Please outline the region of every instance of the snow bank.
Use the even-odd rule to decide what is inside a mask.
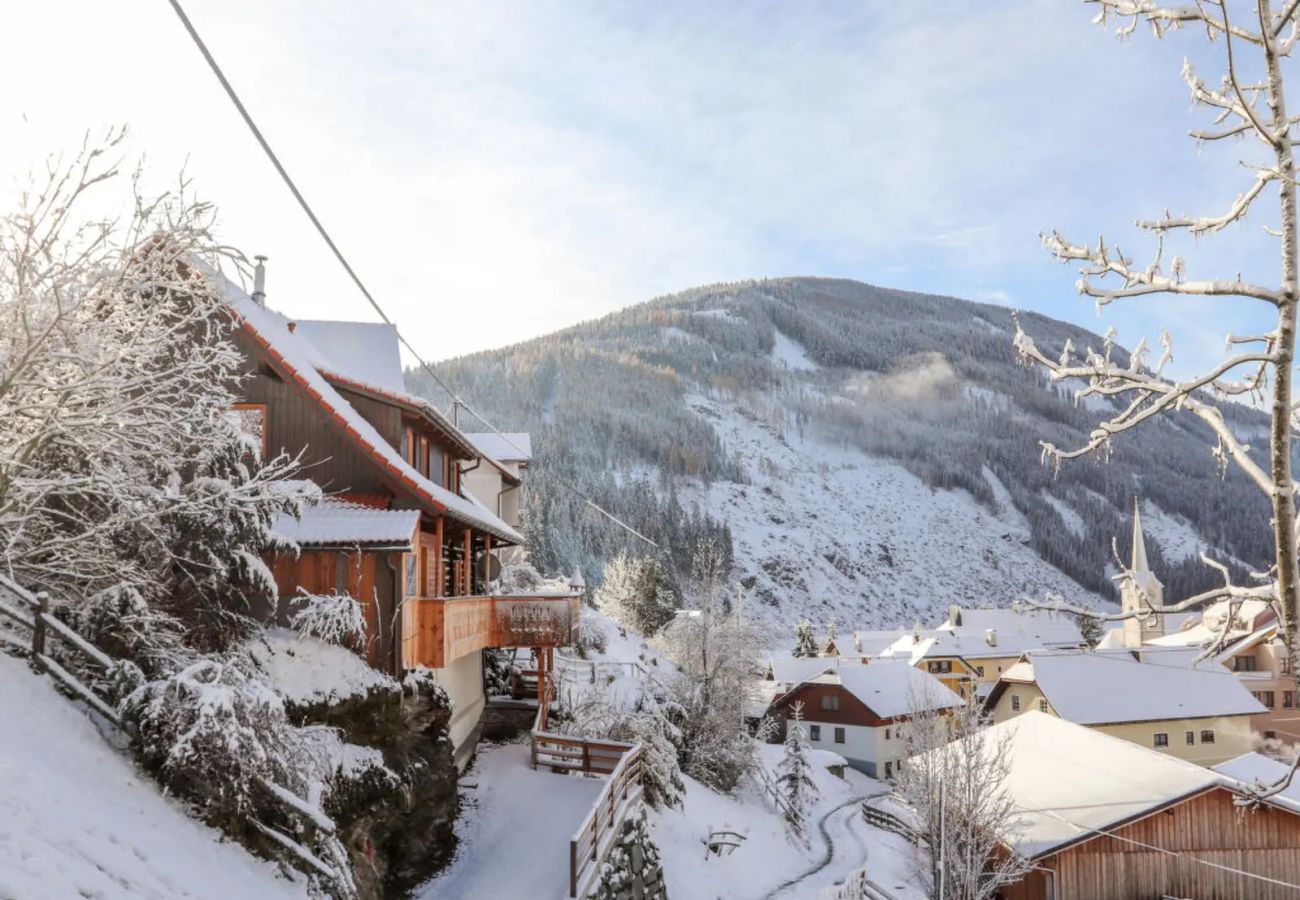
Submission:
[[[237,845],[223,842],[218,833],[193,820],[159,793],[158,789],[106,743],[88,719],[22,663],[0,653],[0,799],[0,898],[93,897],[102,900],[165,900],[193,898],[269,900],[306,897],[303,888],[278,877],[274,866],[254,858]]]
[[[262,671],[273,688],[290,704],[304,706],[326,703],[335,704],[352,697],[363,696],[373,691],[400,691],[399,685],[384,674],[373,669],[356,654],[344,648],[282,628],[269,628],[246,645],[246,651]]]

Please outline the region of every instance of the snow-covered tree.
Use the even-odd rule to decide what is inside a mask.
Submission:
[[[229,417],[242,363],[219,290],[199,269],[237,261],[212,238],[213,209],[190,198],[186,187],[150,198],[136,188],[125,196],[127,215],[118,220],[86,219],[86,206],[124,180],[112,158],[123,136],[115,131],[101,143],[88,142],[70,162],[58,158],[24,194],[17,211],[0,219],[0,567],[29,588],[46,590],[101,641],[129,651],[147,668],[170,651],[160,644],[179,636],[216,644],[208,627],[224,617],[205,617],[215,606],[239,608],[255,596],[266,600],[273,586],[259,554],[270,544],[268,525],[277,514],[294,511],[302,497],[282,483],[294,466],[288,459],[259,460]]]
[[[747,731],[745,713],[757,675],[755,660],[766,644],[766,635],[758,626],[744,621],[738,609],[725,610],[727,570],[718,549],[706,542],[697,549],[688,596],[695,609],[676,618],[662,633],[660,642],[680,670],[666,681],[682,716],[681,762],[684,772],[724,792],[731,792],[755,763],[754,743]]]
[[[1002,887],[1020,880],[1029,869],[1026,860],[1003,851],[999,839],[1014,827],[1020,813],[1002,787],[1010,767],[1010,748],[1007,737],[997,738],[981,726],[978,708],[973,705],[938,712],[921,696],[911,696],[907,721],[897,728],[907,753],[897,770],[895,791],[916,813],[923,842],[915,851],[918,877],[935,900],[992,900]]]
[[[829,651],[836,642],[838,637],[838,621],[833,617],[828,621],[827,628],[827,637],[823,647],[823,651]]]
[[[795,628],[796,645],[792,654],[797,657],[815,657],[820,655],[812,625],[809,621],[805,620],[797,624]]]
[[[784,815],[787,827],[792,837],[805,846],[809,843],[808,818],[819,793],[812,775],[813,769],[809,756],[808,738],[803,722],[803,702],[797,702],[791,705],[783,756],[777,774],[777,782],[784,804]]]
[[[647,637],[653,636],[674,617],[677,604],[668,572],[656,558],[647,556],[636,557],[621,551],[605,567],[601,585],[596,594],[595,600],[598,608],[626,627],[634,630]]]
[[[1235,585],[1226,566],[1204,557],[1222,575],[1223,585],[1171,604],[1157,604],[1153,597],[1131,615],[1181,611],[1219,600],[1266,599],[1273,605],[1293,662],[1300,662],[1300,643],[1297,639],[1297,601],[1300,596],[1300,563],[1297,556],[1296,485],[1292,470],[1294,432],[1300,407],[1293,395],[1298,304],[1300,300],[1300,236],[1293,129],[1298,121],[1287,105],[1285,65],[1300,38],[1299,5],[1288,1],[1275,11],[1270,0],[1217,0],[1167,7],[1156,0],[1097,0],[1099,24],[1115,22],[1124,37],[1145,22],[1157,38],[1184,31],[1203,36],[1220,53],[1221,79],[1206,82],[1189,59],[1181,69],[1194,105],[1206,111],[1210,124],[1189,134],[1199,145],[1244,144],[1250,150],[1241,161],[1249,179],[1221,213],[1200,216],[1165,213],[1136,223],[1155,243],[1150,261],[1143,264],[1101,237],[1095,244],[1076,244],[1055,231],[1042,235],[1045,246],[1060,262],[1080,264],[1079,291],[1103,307],[1115,302],[1156,295],[1236,298],[1242,306],[1266,309],[1275,320],[1263,334],[1228,335],[1226,355],[1189,378],[1170,379],[1164,373],[1174,354],[1169,335],[1160,335],[1160,355],[1153,364],[1144,338],[1129,355],[1118,349],[1113,328],[1100,348],[1076,348],[1068,342],[1057,352],[1045,352],[1019,328],[1014,342],[1021,359],[1045,369],[1053,381],[1084,384],[1075,396],[1112,398],[1116,412],[1098,425],[1084,444],[1066,449],[1044,441],[1043,456],[1053,464],[1109,449],[1115,436],[1175,411],[1191,414],[1209,427],[1215,439],[1214,453],[1221,466],[1235,465],[1262,493],[1270,505],[1274,539],[1273,566],[1252,585]],[[1218,277],[1201,277],[1195,264],[1178,255],[1166,260],[1166,244],[1213,235],[1244,220],[1251,211],[1265,216],[1260,240],[1276,241],[1278,267],[1274,276],[1256,283],[1231,270]],[[1268,409],[1271,419],[1267,444],[1260,453],[1228,425],[1222,405],[1233,400],[1253,401]]]
[[[326,595],[311,594],[300,588],[299,595],[294,601],[294,609],[290,621],[291,626],[301,634],[318,638],[327,642],[345,646],[353,645],[365,636],[365,620],[360,604],[351,595],[335,593]]]

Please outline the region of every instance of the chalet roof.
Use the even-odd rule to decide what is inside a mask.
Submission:
[[[1032,860],[1096,836],[1095,831],[1115,826],[1211,788],[1224,781],[1217,772],[1036,710],[985,729],[987,753],[1006,750],[1007,774],[1001,785],[1020,813],[1000,837],[1018,853]]]
[[[829,669],[837,668],[841,662],[835,657],[797,657],[788,651],[773,651],[767,654],[766,661],[771,670],[775,682],[789,684],[799,683]]]
[[[1084,725],[1256,714],[1266,710],[1232,674],[1218,663],[1208,662],[1198,666],[1157,664],[1135,661],[1129,654],[1088,652],[1044,651],[1029,653],[1027,659],[1009,668],[991,694],[988,702],[996,703],[1008,681],[1034,682],[1061,718]]]
[[[422,476],[360,413],[339,394],[327,376],[319,369],[321,353],[307,341],[289,329],[287,319],[257,304],[239,287],[219,273],[212,273],[212,277],[224,293],[243,330],[271,356],[276,365],[282,368],[360,448],[432,512],[441,512],[458,521],[480,529],[511,543],[523,543],[523,536],[482,506],[453,493]]]
[[[531,437],[530,433],[504,433],[500,435],[492,432],[475,432],[464,435],[485,455],[499,461],[515,463],[532,461]]]
[[[299,319],[296,323],[296,332],[321,352],[331,371],[359,382],[373,385],[388,391],[403,393],[407,391],[400,360],[400,347],[396,329],[390,324]]]
[[[272,524],[272,531],[275,535],[304,547],[348,547],[352,546],[393,549],[409,548],[413,545],[421,514],[419,510],[380,509],[360,504],[326,498],[318,504],[304,508],[300,518],[282,515]]]
[[[1081,631],[1072,617],[1056,611],[1032,609],[1020,610],[1008,608],[971,608],[951,607],[948,618],[935,630],[948,631],[958,635],[983,639],[989,630],[995,631],[998,642],[1034,643],[1038,648],[1061,646],[1078,646],[1084,643]]]
[[[807,679],[803,684],[839,684],[880,718],[889,718],[907,715],[920,709],[931,710],[954,708],[964,705],[964,701],[933,676],[902,661],[878,661],[863,665],[849,665]],[[790,691],[792,695],[803,685],[799,685]],[[808,717],[815,719],[815,712]]]

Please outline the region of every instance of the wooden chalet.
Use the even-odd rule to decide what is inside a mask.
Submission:
[[[484,453],[430,403],[405,391],[395,330],[386,325],[290,320],[266,308],[257,288],[251,296],[218,275],[237,323],[235,338],[245,357],[238,414],[246,431],[261,441],[264,452],[299,455],[305,472],[329,498],[297,519],[280,522],[276,530],[299,544],[302,553],[270,560],[280,595],[289,600],[301,590],[314,593],[346,592],[361,602],[368,628],[364,652],[371,665],[396,675],[417,667],[439,670],[465,724],[453,720],[453,739],[459,744],[477,722],[482,706],[481,650],[499,647],[534,647],[544,674],[554,647],[572,644],[579,623],[580,598],[572,591],[515,596],[493,595],[489,588],[497,550],[523,543],[518,531],[461,488],[464,473],[482,464]]]

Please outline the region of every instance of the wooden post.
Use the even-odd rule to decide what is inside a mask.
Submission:
[[[45,591],[36,594],[37,608],[33,620],[33,641],[32,645],[33,663],[38,671],[46,671],[41,659],[46,653],[46,624],[44,618],[49,609],[48,595]]]
[[[436,543],[435,560],[436,581],[433,596],[440,597],[445,596],[446,586],[446,578],[444,554],[444,517],[438,516],[435,525],[435,539]]]
[[[544,653],[538,648],[537,656],[538,662],[538,692],[539,714],[543,732],[548,728],[549,704],[547,699],[546,668],[546,659]]]
[[[578,889],[577,880],[578,873],[577,854],[577,847],[576,842],[571,840],[569,845],[570,849],[570,898],[576,898]]]
[[[472,593],[472,530],[467,526],[464,531],[463,540],[463,584],[462,595],[468,595]]]

